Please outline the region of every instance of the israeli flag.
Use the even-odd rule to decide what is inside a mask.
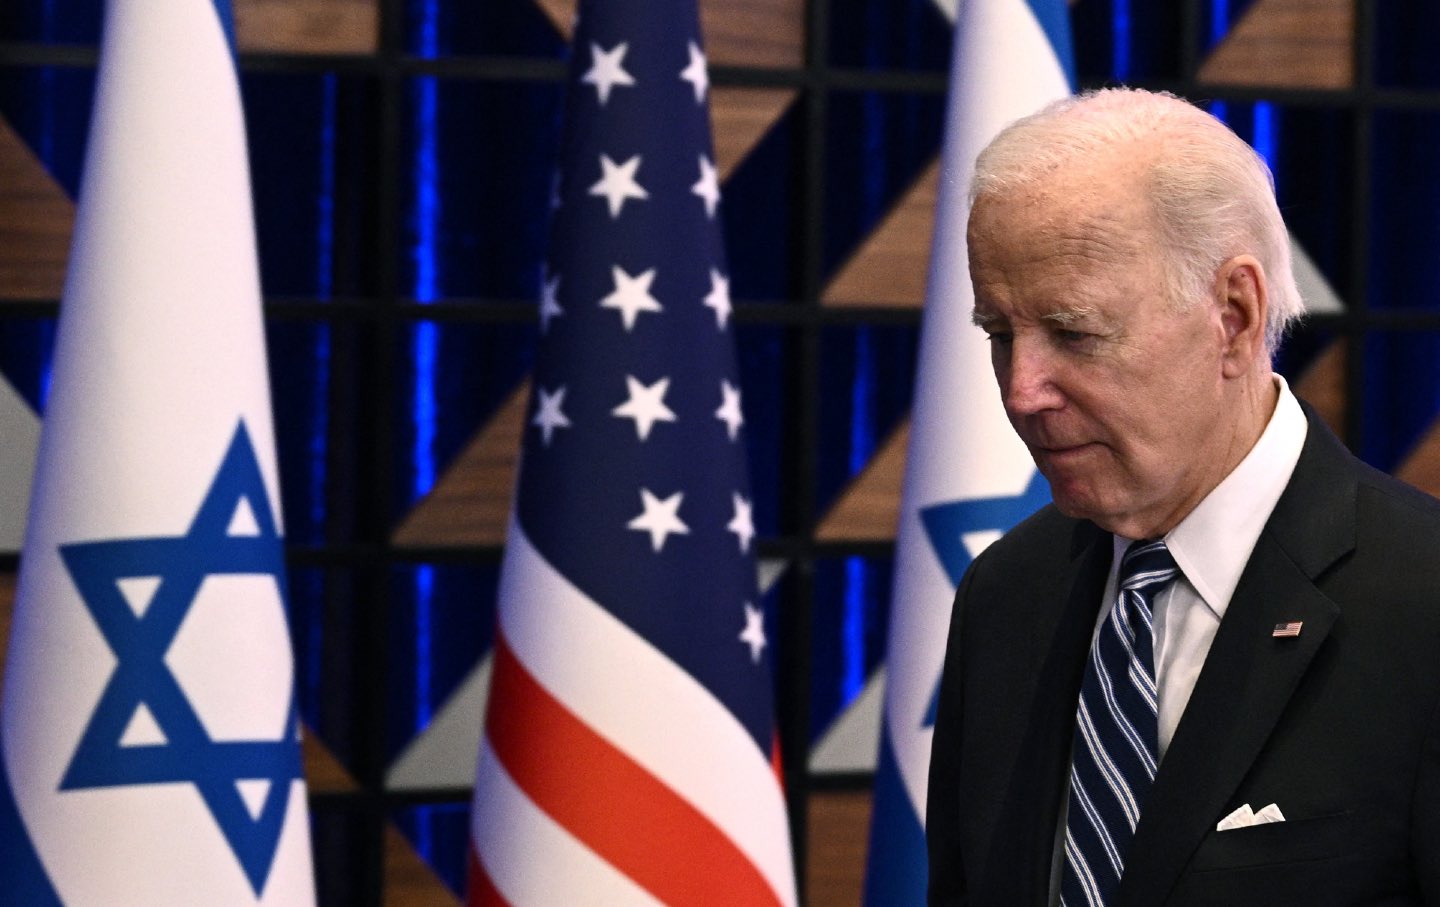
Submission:
[[[228,0],[110,0],[107,7],[91,133],[22,559],[0,720],[0,905],[312,905],[314,901],[305,785],[301,776],[294,671],[286,615],[281,519],[245,139]]]
[[[1062,0],[960,0],[956,24],[941,180],[923,320],[907,464],[899,522],[886,667],[886,687],[864,903],[875,906],[924,905],[927,864],[923,831],[934,708],[954,592],[969,562],[988,544],[1049,500],[1049,490],[1005,418],[983,334],[970,324],[973,301],[965,243],[969,184],[976,155],[1006,124],[1070,93],[1073,68],[1066,4]]]

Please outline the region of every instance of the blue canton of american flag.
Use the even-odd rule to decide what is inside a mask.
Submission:
[[[495,671],[476,785],[469,895],[470,904],[794,904],[795,896],[785,805],[777,774],[769,644],[756,583],[752,505],[746,472],[744,403],[736,363],[727,271],[720,231],[720,196],[708,125],[708,76],[694,3],[582,2],[575,40],[550,250],[540,306],[540,343],[515,508],[502,574]]]

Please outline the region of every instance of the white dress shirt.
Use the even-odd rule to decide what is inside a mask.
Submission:
[[[1282,377],[1275,375],[1279,396],[1273,415],[1258,441],[1240,464],[1173,529],[1163,537],[1182,574],[1156,597],[1153,607],[1154,652],[1158,703],[1158,757],[1164,756],[1240,578],[1262,530],[1291,477],[1303,446],[1308,427],[1302,410]],[[1099,622],[1103,622],[1115,603],[1121,556],[1132,541],[1117,535]]]
[[[1153,604],[1153,634],[1158,707],[1158,758],[1163,759],[1245,566],[1298,461],[1308,428],[1305,416],[1283,377],[1274,375],[1279,397],[1270,421],[1250,452],[1164,539],[1181,572],[1177,579],[1157,596]],[[1095,635],[1115,605],[1121,557],[1133,540],[1115,534],[1112,561],[1096,626]],[[1051,905],[1059,904],[1068,804],[1068,779],[1061,807],[1051,877]]]

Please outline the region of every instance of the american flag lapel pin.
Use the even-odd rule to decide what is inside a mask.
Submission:
[[[1272,637],[1277,638],[1293,638],[1299,636],[1303,625],[1303,621],[1291,621],[1276,624],[1272,633]]]

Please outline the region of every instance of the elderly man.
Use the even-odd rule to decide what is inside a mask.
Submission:
[[[1300,305],[1290,268],[1287,236],[1264,162],[1218,120],[1173,96],[1115,89],[1064,101],[1006,129],[978,159],[968,237],[976,323],[989,336],[994,370],[1008,418],[1051,486],[1053,502],[977,557],[957,592],[935,727],[927,811],[932,905],[1273,905],[1440,904],[1440,504],[1355,460],[1271,370],[1270,355]]]

